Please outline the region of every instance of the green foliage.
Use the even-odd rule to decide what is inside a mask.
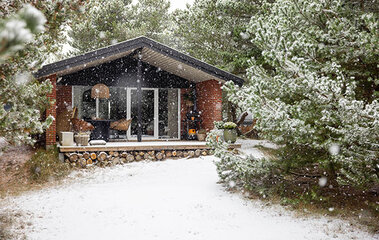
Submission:
[[[170,6],[169,1],[165,0],[140,0],[134,5],[131,0],[117,0],[113,1],[99,0],[90,0],[81,8],[81,12],[70,22],[71,30],[69,34],[72,39],[71,44],[75,50],[74,53],[81,53],[107,46],[143,35],[162,42],[169,41],[167,29],[170,29],[169,14],[168,10]]]
[[[238,125],[233,122],[227,122],[219,121],[215,121],[214,124],[215,128],[218,129],[235,129],[237,126]]]
[[[2,19],[0,22],[0,41],[1,45],[0,52],[0,64],[4,62],[8,58],[12,55],[19,50],[23,49],[25,44],[29,42],[33,39],[33,34],[40,33],[44,31],[44,26],[46,19],[42,13],[35,8],[30,5],[27,5],[19,11],[19,12],[6,19]]]
[[[0,24],[0,137],[5,137],[11,144],[27,143],[31,145],[34,141],[30,135],[42,133],[52,122],[54,118],[50,117],[41,122],[42,113],[49,104],[46,94],[52,90],[52,87],[48,81],[36,81],[30,72],[37,70],[43,62],[47,62],[57,58],[52,57],[60,48],[59,44],[62,39],[62,27],[65,21],[65,17],[69,17],[74,12],[82,1],[47,1],[33,1],[12,0],[1,2],[1,10],[2,18]]]
[[[209,0],[195,0],[193,5],[184,10],[178,10],[173,13],[173,20],[177,26],[174,31],[174,35],[178,40],[178,48],[187,52],[191,55],[199,59],[237,74],[244,74],[248,65],[248,60],[253,56],[259,59],[260,53],[259,49],[250,41],[250,34],[246,32],[246,27],[249,22],[251,17],[255,14],[259,6],[259,1],[253,0],[242,0],[238,1],[230,0],[223,1]]]
[[[24,164],[29,173],[31,180],[36,181],[34,182],[42,183],[54,180],[58,180],[68,175],[71,169],[69,165],[58,160],[58,148],[53,148],[55,149],[47,150],[41,149],[37,151],[33,157]]]
[[[313,188],[308,191],[306,191],[301,193],[297,193],[295,197],[293,192],[292,194],[286,193],[282,193],[282,197],[280,201],[281,205],[289,205],[295,207],[296,207],[300,204],[317,204],[318,206],[327,207],[330,205],[330,198],[321,195],[316,187]]]
[[[207,137],[207,143],[210,147],[215,148],[214,155],[221,159],[216,161],[215,162],[220,179],[231,188],[240,187],[258,193],[262,193],[262,187],[270,185],[277,180],[278,170],[276,160],[265,158],[256,158],[252,156],[243,157],[236,154],[228,149],[228,144],[222,140],[222,130],[212,130]]]
[[[237,126],[238,125],[233,122],[226,122],[225,124],[224,122],[223,128],[226,129],[235,129]]]
[[[224,122],[222,121],[215,121],[214,124],[215,128],[218,129],[224,129]]]
[[[290,167],[302,164],[319,163],[330,175],[334,175],[341,184],[349,184],[368,187],[379,182],[379,149],[378,145],[379,133],[379,109],[378,88],[379,78],[378,61],[379,51],[378,12],[363,11],[362,8],[352,7],[344,1],[315,1],[282,0],[272,3],[264,2],[257,14],[253,16],[247,30],[252,37],[252,43],[261,48],[264,61],[252,59],[248,71],[250,80],[242,89],[229,82],[224,88],[229,94],[229,100],[236,104],[244,110],[250,111],[257,120],[256,127],[264,138],[285,146],[288,152],[282,154],[288,161]],[[336,145],[338,150],[335,154],[329,150]]]

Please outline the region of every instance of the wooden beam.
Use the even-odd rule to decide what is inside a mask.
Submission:
[[[90,146],[60,146],[59,148],[60,152],[98,152],[105,151],[103,152],[112,151],[143,151],[178,150],[198,150],[196,149],[204,150],[208,150],[212,148],[204,144],[193,144],[187,145],[184,143],[181,145],[151,145],[147,144],[145,145],[134,145],[106,146],[102,145]],[[241,148],[241,144],[230,144],[228,149],[236,149]]]
[[[141,142],[142,140],[142,91],[141,86],[143,79],[142,65],[141,58],[142,58],[141,53],[142,55],[141,49],[138,49],[138,53],[137,60],[138,61],[137,68],[137,138],[138,142]]]

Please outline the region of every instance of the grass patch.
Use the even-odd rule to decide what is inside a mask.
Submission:
[[[57,183],[71,172],[72,169],[69,164],[59,161],[57,148],[46,150],[41,148],[30,152],[25,160],[21,162],[13,163],[12,158],[17,157],[17,153],[12,156],[4,168],[0,169],[0,201],[4,197],[17,195],[27,191],[40,189]],[[0,239],[26,239],[24,232],[32,223],[23,222],[22,213],[10,209],[6,209],[0,212]]]
[[[0,198],[2,198],[11,195],[17,195],[23,192],[31,190],[39,189],[46,186],[48,184],[55,183],[69,174],[72,170],[71,166],[58,160],[58,149],[56,148],[46,150],[41,148],[41,149],[34,150],[31,157],[21,164],[12,165],[0,170],[0,176],[4,176],[0,180]]]
[[[253,189],[248,192],[254,198],[255,198],[284,206],[289,209],[294,210],[297,214],[307,216],[311,215],[334,216],[351,222],[352,224],[365,227],[370,233],[379,234],[379,200],[376,194],[349,186],[320,187],[317,178],[310,178],[287,175],[285,179],[276,182],[271,185],[267,185],[263,186],[259,189]]]
[[[25,168],[27,169],[29,177],[32,182],[41,183],[50,182],[55,180],[59,180],[66,176],[70,173],[70,166],[66,163],[64,163],[58,160],[58,150],[59,149],[55,148],[50,150],[41,149],[37,151],[30,160],[25,163]]]

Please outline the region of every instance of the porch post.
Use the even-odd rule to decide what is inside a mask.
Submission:
[[[54,119],[52,123],[49,127],[50,128],[46,129],[45,134],[46,139],[45,140],[46,148],[48,148],[56,144],[56,106],[57,108],[56,83],[57,78],[56,74],[53,74],[46,78],[50,80],[52,87],[53,87],[52,92],[47,94],[48,100],[49,98],[50,103],[49,107],[46,110],[46,118],[50,115],[54,117]]]
[[[137,138],[138,142],[141,142],[142,140],[142,94],[141,83],[143,79],[142,71],[141,54],[141,50],[138,50],[137,77]]]

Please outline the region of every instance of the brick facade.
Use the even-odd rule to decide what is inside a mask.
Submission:
[[[57,89],[56,93],[57,105],[57,115],[67,109],[67,108],[72,106],[72,86],[58,85],[56,89]]]
[[[197,96],[197,107],[202,119],[202,127],[208,131],[213,129],[214,125],[214,121],[222,121],[222,90],[221,88],[222,84],[215,80],[209,80],[202,82],[196,84]]]
[[[181,105],[180,108],[181,127],[181,135],[182,137],[185,133],[185,127],[183,121],[186,117],[187,111],[188,111],[188,107],[186,105],[185,98],[184,100],[184,96],[188,91],[189,93],[189,89],[182,88],[180,92],[181,92],[180,105]]]
[[[56,82],[57,78],[56,75],[52,75],[46,78],[50,80],[50,81],[53,87],[51,92],[46,95],[51,103],[50,107],[46,109],[46,117],[50,116],[50,115],[54,117],[54,120],[50,127],[46,130],[46,147],[57,144],[56,143],[56,115],[57,117],[56,110],[56,96],[57,98],[56,91]]]

